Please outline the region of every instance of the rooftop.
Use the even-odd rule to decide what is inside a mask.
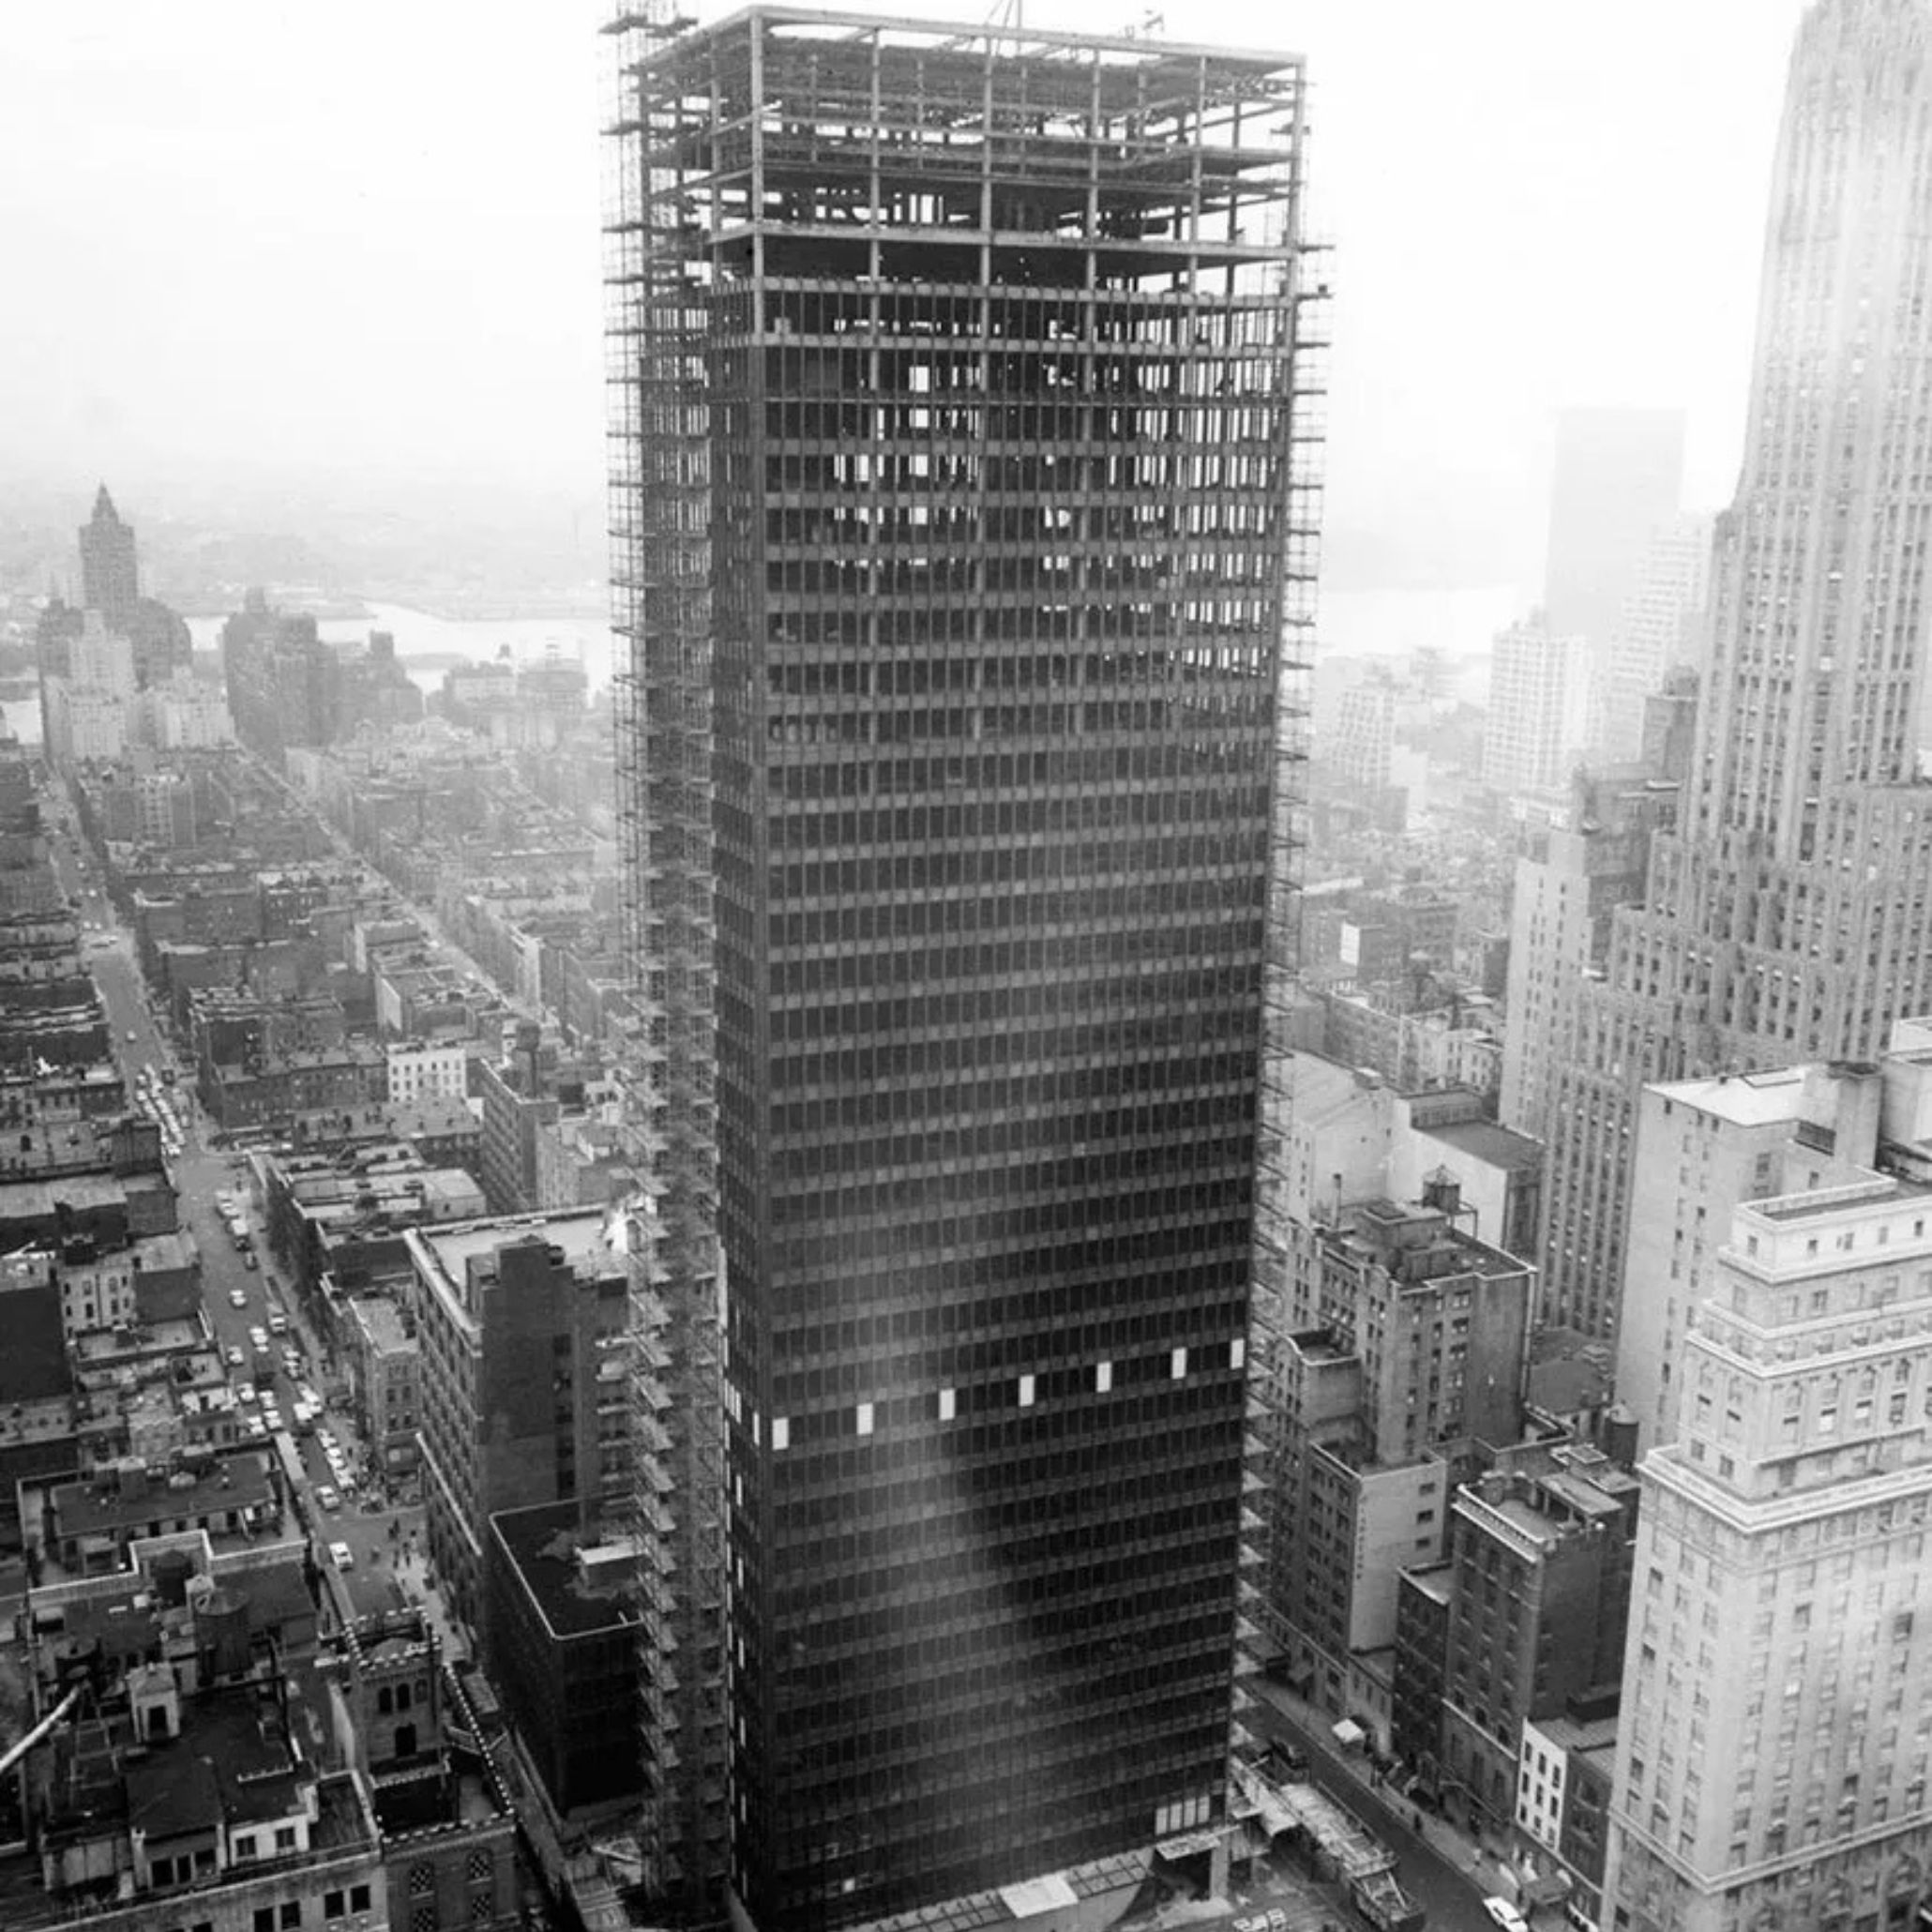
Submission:
[[[1543,1157],[1542,1142],[1492,1122],[1472,1121],[1425,1128],[1429,1137],[1462,1151],[1488,1164],[1511,1171],[1540,1169]]]
[[[507,1553],[528,1594],[555,1636],[566,1638],[591,1635],[636,1621],[626,1609],[634,1562],[617,1561],[604,1580],[593,1580],[578,1559],[581,1550],[599,1547],[595,1539],[582,1537],[559,1518],[575,1517],[573,1506],[541,1505],[499,1513],[491,1517],[491,1530]]]
[[[1801,1066],[1653,1084],[1646,1089],[1674,1104],[1683,1105],[1740,1126],[1757,1126],[1793,1121],[1801,1116],[1805,1094],[1807,1067]]]
[[[258,1507],[274,1500],[266,1457],[258,1451],[223,1457],[199,1477],[183,1471],[172,1481],[166,1473],[145,1475],[126,1493],[112,1474],[106,1481],[79,1480],[54,1486],[48,1496],[61,1533],[67,1537],[144,1530],[158,1522]]]
[[[355,1319],[375,1349],[382,1352],[401,1352],[415,1350],[417,1344],[403,1323],[400,1310],[393,1302],[378,1296],[365,1296],[353,1299],[350,1306]]]
[[[564,1252],[566,1266],[610,1263],[613,1270],[622,1267],[623,1257],[606,1240],[607,1209],[596,1207],[551,1213],[489,1218],[443,1229],[416,1230],[412,1238],[427,1250],[453,1283],[462,1282],[471,1258],[489,1255],[508,1244],[535,1234]]]

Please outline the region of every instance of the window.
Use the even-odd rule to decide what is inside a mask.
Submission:
[[[345,1894],[339,1889],[325,1893],[323,1900],[323,1911],[325,1921],[343,1917],[345,1909]]]
[[[282,1932],[294,1932],[302,1924],[302,1900],[295,1899],[283,1902],[279,1908],[279,1925]]]
[[[237,1834],[234,1841],[234,1854],[237,1860],[251,1859],[257,1855],[256,1839],[252,1833]]]
[[[366,1883],[354,1885],[350,1888],[349,1907],[352,1913],[367,1912],[370,1907],[370,1887]]]
[[[274,1907],[264,1906],[254,1909],[252,1920],[253,1932],[276,1932]]]
[[[279,1852],[294,1851],[296,1848],[296,1831],[293,1824],[276,1827],[274,1841],[276,1850]]]

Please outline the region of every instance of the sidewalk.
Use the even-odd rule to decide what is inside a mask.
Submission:
[[[1288,1687],[1270,1680],[1253,1679],[1245,1686],[1260,1699],[1271,1704],[1307,1733],[1321,1751],[1323,1761],[1337,1768],[1353,1786],[1381,1802],[1398,1821],[1401,1829],[1424,1844],[1458,1871],[1483,1894],[1517,1898],[1520,1883],[1500,1859],[1462,1830],[1437,1814],[1423,1809],[1387,1784],[1375,1785],[1366,1758],[1333,1743],[1330,1730],[1335,1719]]]
[[[469,1642],[450,1618],[439,1592],[426,1583],[427,1560],[420,1552],[414,1556],[398,1555],[390,1566],[390,1573],[408,1597],[421,1604],[439,1638],[445,1661],[453,1662],[467,1658],[470,1653]]]

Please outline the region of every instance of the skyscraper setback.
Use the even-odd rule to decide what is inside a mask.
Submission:
[[[1932,1005],[1932,792],[1918,778],[1928,657],[1924,564],[1932,497],[1932,123],[1927,9],[1916,0],[1820,0],[1799,33],[1775,164],[1743,473],[1715,544],[1711,648],[1680,835],[1655,841],[1645,903],[1615,920],[1607,978],[1577,1002],[1576,1036],[1555,1056],[1546,1253],[1546,1312],[1607,1334],[1615,1323],[1635,1096],[1640,1082],[1741,1066],[1875,1055],[1895,1017]]]
[[[728,1510],[712,1545],[730,1587],[714,1644],[649,1651],[646,1704],[723,1659],[730,1724],[730,1882],[762,1928],[851,1923],[1133,1849],[1225,1819],[1266,932],[1287,933],[1302,630],[1314,570],[1319,377],[1300,226],[1304,76],[1291,55],[758,7],[703,31],[624,33],[611,330],[622,812],[633,946],[651,999],[659,1198],[648,1298],[672,1309],[663,1345],[699,1377],[724,1256]],[[690,1564],[652,1578],[669,1615],[692,1614]]]

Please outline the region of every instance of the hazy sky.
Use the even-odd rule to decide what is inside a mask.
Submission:
[[[596,493],[600,471],[598,235],[600,41],[596,0],[79,0],[8,10],[0,148],[0,232],[8,267],[0,365],[0,468],[87,491],[99,475],[149,500],[234,470],[422,480],[440,476]],[[1324,226],[1336,236],[1336,355],[1330,459],[1332,517],[1358,526],[1492,499],[1520,524],[1539,507],[1550,412],[1566,403],[1686,404],[1693,412],[1691,500],[1722,501],[1735,471],[1771,148],[1797,0],[1291,0],[1166,2],[1170,26],[1195,36],[1306,50],[1316,83],[1313,162]],[[1136,21],[1142,0],[1028,0],[1032,23],[1115,27]]]

